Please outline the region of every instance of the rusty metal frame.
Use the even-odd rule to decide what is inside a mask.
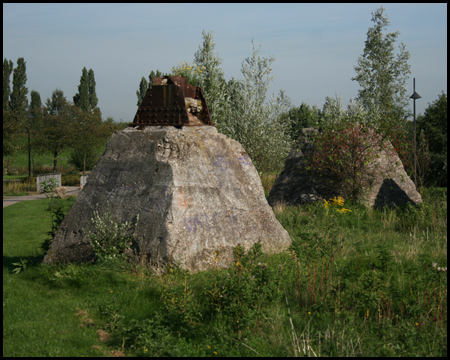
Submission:
[[[142,101],[130,126],[141,128],[148,126],[203,126],[207,125],[214,126],[211,120],[210,114],[201,88],[190,85],[185,77],[177,76],[166,76],[162,78],[152,78],[153,84],[147,91]],[[186,103],[187,99],[193,100],[196,102],[200,101],[201,105],[196,108],[198,111],[194,114],[192,109],[187,107]]]

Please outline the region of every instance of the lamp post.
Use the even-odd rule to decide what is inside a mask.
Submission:
[[[416,170],[416,161],[417,163],[416,156],[416,108],[415,103],[416,99],[420,99],[421,97],[415,90],[415,77],[413,80],[413,89],[414,93],[409,97],[414,100],[413,101],[413,107],[414,135],[414,182],[417,187]]]

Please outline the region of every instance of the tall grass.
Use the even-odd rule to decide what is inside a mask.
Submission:
[[[210,270],[194,274],[188,273],[170,264],[160,273],[117,260],[99,261],[93,265],[77,265],[41,266],[39,247],[52,225],[47,200],[20,203],[4,209],[4,356],[23,356],[23,349],[30,349],[26,355],[41,356],[108,356],[121,354],[143,356],[447,356],[447,272],[443,271],[447,266],[447,189],[425,189],[423,205],[381,210],[370,210],[356,204],[347,203],[325,207],[321,202],[305,206],[276,208],[276,216],[292,237],[292,245],[287,253],[265,255],[257,244],[248,253],[239,247],[234,249],[234,263],[227,270],[212,266]],[[27,267],[15,274],[20,259],[28,260]],[[59,200],[65,212],[73,200]],[[341,208],[352,210],[340,213]]]

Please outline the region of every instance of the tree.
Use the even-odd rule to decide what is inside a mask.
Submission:
[[[42,121],[42,127],[40,131],[40,135],[37,141],[37,146],[40,152],[50,152],[54,157],[54,165],[53,172],[57,172],[57,164],[58,156],[65,148],[73,145],[73,138],[74,136],[71,112],[75,109],[81,109],[70,104],[66,99],[62,90],[57,89],[52,92],[52,97],[47,99]]]
[[[27,130],[28,140],[28,168],[29,176],[31,176],[31,156],[32,138],[36,133],[41,120],[42,120],[42,104],[40,94],[36,91],[32,90],[30,94],[31,95],[31,99],[28,116]]]
[[[96,147],[104,142],[109,127],[101,122],[101,119],[95,114],[91,114],[88,112],[83,112],[76,108],[71,110],[71,125],[77,136],[73,138],[70,145],[71,151],[69,162],[80,170],[84,171],[92,169],[98,159],[96,152]]]
[[[290,125],[290,136],[293,141],[297,141],[302,134],[302,129],[306,128],[315,127],[317,128],[320,124],[322,120],[323,116],[321,111],[315,104],[311,108],[307,103],[303,102],[299,107],[293,107],[286,113],[282,115],[285,119]]]
[[[75,106],[80,107],[84,111],[92,113],[96,108],[98,103],[98,99],[96,93],[95,86],[96,86],[94,74],[93,70],[90,68],[88,72],[85,66],[82,70],[82,74],[80,78],[80,84],[78,87],[78,92],[73,98]]]
[[[434,102],[428,105],[423,116],[419,115],[417,119],[417,130],[419,134],[423,131],[428,139],[430,156],[430,163],[429,170],[425,179],[426,186],[436,186],[447,187],[447,173],[446,169],[447,157],[447,96],[443,91]]]
[[[158,69],[155,73],[152,69],[148,77],[149,79],[148,83],[145,78],[146,77],[142,77],[139,86],[138,90],[136,91],[137,99],[137,106],[140,106],[148,88],[153,85],[154,85],[152,78],[156,77],[159,78],[167,74],[165,74],[161,73]]]
[[[153,70],[152,70],[149,75],[149,81],[148,85],[149,87],[153,85],[154,85],[152,78],[156,77],[159,78],[160,78],[166,75],[158,70],[157,69],[155,73]]]
[[[290,101],[281,89],[278,96],[273,95],[268,102],[265,102],[272,78],[271,73],[271,65],[275,59],[272,57],[266,58],[259,56],[259,50],[253,45],[253,54],[243,61],[241,71],[244,77],[243,81],[232,79],[228,82],[229,96],[226,107],[227,112],[219,124],[219,131],[241,143],[248,153],[258,171],[280,171],[293,143],[289,136],[289,124],[284,121],[281,115],[290,108]]]
[[[12,61],[5,58],[4,60],[3,67],[3,108],[4,110],[9,109],[10,83],[10,76],[13,70],[13,63]]]
[[[26,71],[26,63],[22,57],[17,60],[17,65],[13,72],[13,87],[10,99],[10,106],[12,110],[18,118],[18,120],[23,120],[27,112],[28,102],[27,98],[28,90],[25,85],[27,80]]]
[[[334,123],[338,123],[344,118],[345,112],[343,107],[342,98],[336,94],[335,98],[331,98],[326,96],[324,105],[323,106],[323,111],[324,121]]]
[[[27,100],[28,89],[25,85],[27,80],[26,71],[26,63],[23,58],[18,58],[16,67],[13,71],[13,87],[10,98],[10,105],[13,115],[14,121],[19,125],[22,130],[25,129],[28,135],[28,148],[30,148],[30,126],[31,128],[30,120],[27,115],[28,115],[28,98]],[[28,167],[31,169],[31,166]],[[31,176],[31,173],[28,174]],[[30,158],[29,163],[30,165]]]
[[[363,191],[371,182],[376,173],[384,170],[370,165],[382,150],[391,159],[395,154],[389,142],[380,135],[371,127],[360,122],[361,114],[352,114],[347,110],[341,116],[337,122],[324,122],[322,132],[318,132],[314,140],[314,151],[305,157],[305,169],[312,172],[315,178],[320,178],[327,188],[333,189],[345,198],[355,201],[361,200],[364,195]],[[391,169],[387,170],[386,177]]]
[[[145,96],[147,90],[149,86],[147,80],[146,81],[145,77],[142,77],[139,85],[139,89],[136,93],[138,99],[137,104],[138,108],[140,106]]]
[[[429,151],[429,143],[423,129],[419,133],[416,155],[417,165],[416,171],[417,175],[416,179],[418,187],[423,194],[423,189],[425,185],[425,182],[430,165],[431,159],[431,155]]]
[[[80,107],[82,110],[87,111],[89,110],[89,83],[88,72],[85,66],[82,70],[82,74],[80,80],[80,85],[78,85],[78,92],[73,98],[74,105]]]
[[[403,43],[399,44],[399,52],[396,57],[394,53],[395,43],[400,33],[382,33],[390,24],[388,17],[384,15],[385,8],[381,7],[371,14],[374,26],[368,29],[363,55],[358,58],[357,64],[354,68],[357,75],[351,79],[356,81],[362,86],[357,95],[367,112],[369,121],[373,123],[373,126],[387,135],[391,133],[393,125],[403,121],[409,114],[407,107],[406,84],[411,71],[408,62],[410,55]]]
[[[217,53],[214,52],[215,44],[213,38],[213,32],[206,33],[203,29],[203,43],[195,54],[194,57],[194,62],[201,70],[199,76],[199,85],[202,89],[206,100],[212,121],[220,126],[221,121],[226,111],[228,104],[229,94],[226,81],[224,77],[224,73],[221,67],[222,60]]]
[[[13,70],[13,62],[5,58],[3,65],[3,156],[12,155],[18,149],[17,142],[17,135],[20,130],[20,126],[15,119],[12,112],[10,105],[10,77]]]
[[[92,114],[97,107],[98,101],[98,99],[96,93],[96,88],[95,90],[96,85],[94,73],[93,69],[89,69],[88,76],[88,84],[89,104],[89,110]]]

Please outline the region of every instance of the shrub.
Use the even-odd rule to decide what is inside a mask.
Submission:
[[[82,148],[84,149],[78,148],[74,149],[70,154],[69,163],[74,166],[80,171],[86,170],[87,171],[91,170],[99,158],[93,148]]]
[[[340,191],[343,197],[352,200],[356,200],[360,199],[365,184],[370,182],[376,172],[384,170],[367,166],[374,160],[379,157],[380,151],[384,151],[388,157],[392,157],[395,153],[389,143],[383,137],[370,127],[366,125],[357,124],[352,124],[351,121],[343,121],[339,123],[324,127],[322,132],[317,134],[314,143],[314,150],[310,155],[306,157],[305,167],[307,171],[312,171],[324,180],[327,185]]]
[[[80,175],[77,173],[73,173],[71,174],[61,175],[61,179],[63,187],[64,186],[79,186],[80,184]]]
[[[94,249],[97,258],[101,260],[120,257],[125,259],[125,251],[131,247],[134,230],[136,227],[139,219],[139,215],[136,216],[132,225],[131,223],[132,233],[129,233],[129,223],[127,222],[120,224],[120,225],[112,220],[110,212],[106,212],[103,218],[100,217],[98,212],[94,210],[94,216],[91,220],[96,229],[94,233],[89,232],[88,235],[90,242]]]

